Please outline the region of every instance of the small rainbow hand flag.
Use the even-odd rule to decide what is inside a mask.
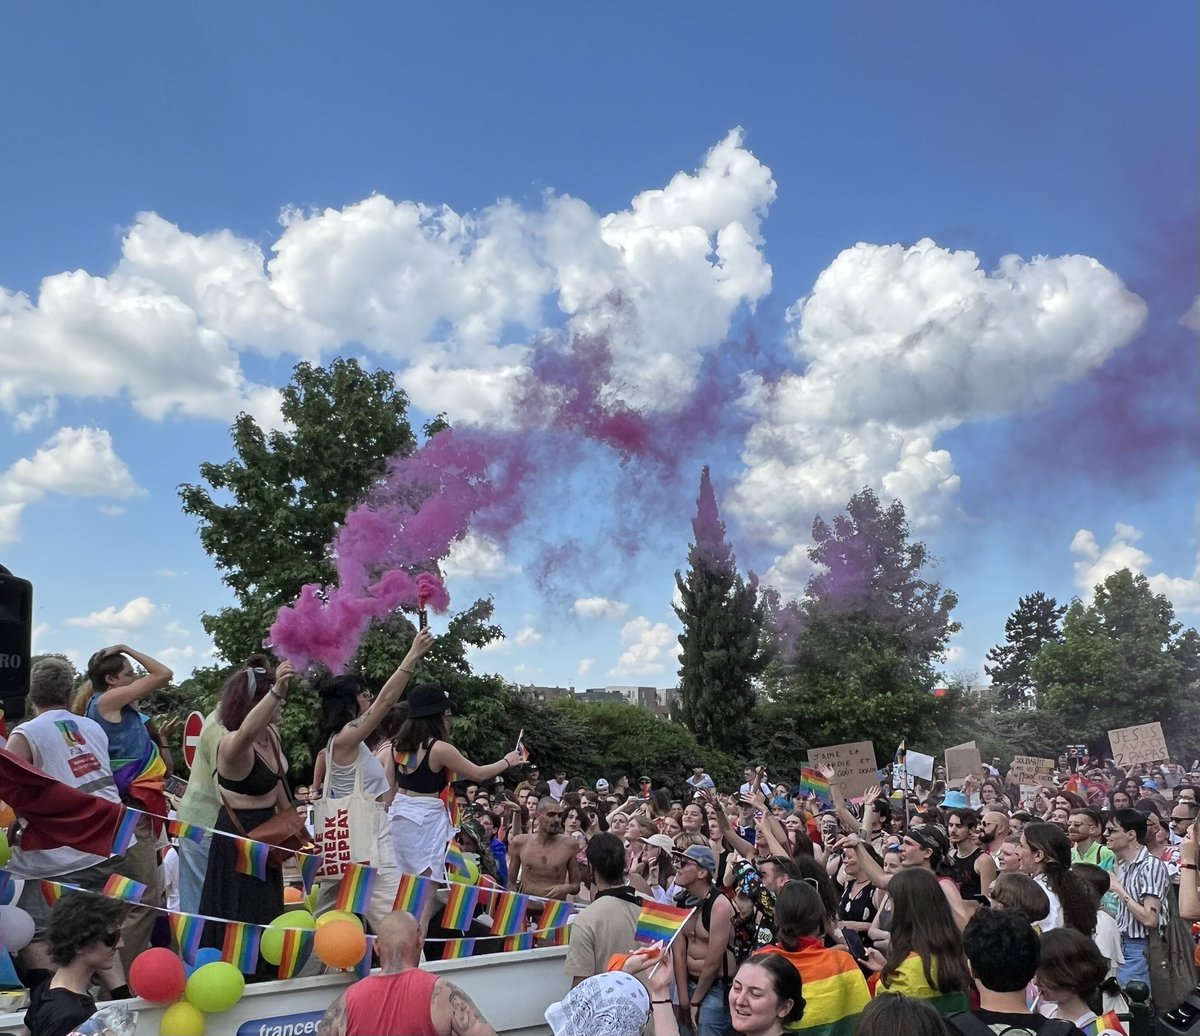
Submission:
[[[61,884],[54,881],[40,880],[40,889],[47,905],[52,907],[62,896],[64,890]]]
[[[572,926],[568,923],[544,933],[543,945],[552,947],[568,945]]]
[[[442,924],[444,928],[466,931],[470,927],[475,909],[479,902],[481,891],[478,887],[459,883],[452,883],[443,916]]]
[[[135,831],[140,818],[140,813],[126,807],[122,812],[121,818],[115,831],[111,850],[111,856],[124,856],[133,843]]]
[[[566,901],[556,900],[550,900],[545,903],[538,923],[539,929],[543,931],[557,929],[565,926],[572,912],[572,905]]]
[[[194,964],[195,956],[198,951],[204,928],[204,920],[199,916],[183,913],[173,913],[169,914],[169,923],[173,934],[180,949],[181,957],[189,964]]]
[[[285,929],[282,944],[282,950],[278,973],[280,979],[288,979],[294,977],[307,961],[311,954],[315,938],[315,931],[307,929]]]
[[[262,882],[266,880],[268,859],[271,847],[265,843],[244,838],[238,840],[235,867],[236,872],[243,875],[254,877]]]
[[[431,901],[437,884],[430,878],[404,874],[401,878],[393,910],[406,912],[419,920]]]
[[[451,826],[457,830],[461,822],[460,812],[456,795],[452,784],[448,783],[442,790],[438,796],[446,807]],[[455,775],[450,771],[446,770],[448,780],[454,780]]]
[[[654,902],[645,901],[638,919],[634,939],[639,942],[652,943],[659,941],[669,943],[682,928],[694,912],[694,908],[678,908]]]
[[[459,846],[455,842],[451,842],[448,846],[445,861],[447,872],[451,880],[460,880],[466,877],[468,873],[467,861]]]
[[[135,881],[129,878],[119,875],[111,875],[106,881],[102,891],[105,895],[132,903],[140,903],[142,897],[147,889],[147,885]]]
[[[168,824],[168,832],[171,837],[199,843],[203,841],[207,833],[206,829],[202,826],[172,819]]]
[[[492,911],[493,923],[492,934],[498,936],[513,936],[525,931],[528,902],[528,897],[514,893],[495,893]]]
[[[813,796],[824,803],[832,805],[832,795],[830,783],[818,769],[806,767],[801,767],[800,789],[804,794]]]
[[[222,949],[221,959],[235,965],[243,975],[253,974],[257,968],[260,942],[263,929],[256,925],[236,922],[227,922]]]
[[[362,915],[368,912],[371,898],[378,876],[377,868],[364,864],[351,863],[346,865],[338,892],[335,909]]]
[[[296,856],[298,863],[298,869],[301,877],[304,890],[306,895],[311,892],[313,884],[320,869],[324,858],[319,854],[302,853],[298,852]]]
[[[527,932],[521,932],[505,939],[502,945],[503,952],[511,952],[532,949],[534,945],[534,937],[533,933]]]
[[[447,940],[444,944],[443,959],[457,959],[472,956],[474,952],[476,939],[472,938],[456,938]]]
[[[1082,1027],[1086,1036],[1098,1036],[1102,1033],[1117,1033],[1123,1036],[1126,1032],[1115,1012],[1110,1011],[1096,1018]]]

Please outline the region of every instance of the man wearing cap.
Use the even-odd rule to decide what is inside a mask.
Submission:
[[[680,905],[697,908],[678,936],[679,948],[673,956],[677,986],[680,993],[681,1020],[692,1027],[697,1036],[722,1036],[731,1026],[728,992],[735,965],[730,949],[734,912],[732,903],[714,883],[717,866],[716,856],[708,845],[694,845],[675,855],[676,883],[685,890]],[[685,1008],[683,990],[688,994]]]
[[[638,796],[644,799],[649,799],[652,789],[652,779],[648,776],[644,775],[639,778],[639,785]]]
[[[593,901],[573,920],[564,968],[574,987],[589,977],[604,972],[612,954],[629,952],[635,945],[634,937],[642,903],[641,898],[630,885],[626,884],[624,871],[625,849],[623,841],[612,833],[598,832],[587,844],[586,856],[593,878]]]
[[[521,891],[526,895],[565,900],[580,890],[579,866],[576,857],[579,847],[575,839],[563,833],[562,823],[563,805],[548,796],[544,796],[538,801],[536,833],[513,836],[510,842],[509,861],[509,888],[516,888],[519,877]]]
[[[600,778],[595,783],[595,790],[598,797],[608,796],[610,790],[610,785],[606,778]]]

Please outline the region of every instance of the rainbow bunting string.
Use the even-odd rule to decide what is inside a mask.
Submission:
[[[59,883],[45,880],[40,880],[40,888],[45,902],[52,907],[61,897],[63,893],[63,888]]]
[[[169,923],[173,934],[179,947],[183,960],[189,964],[193,964],[200,944],[204,928],[204,920],[198,916],[174,912],[169,915]]]
[[[500,904],[492,909],[493,924],[492,933],[497,936],[513,936],[525,931],[528,902],[528,897],[518,894],[508,893],[495,896]]]
[[[529,932],[521,932],[505,939],[502,947],[504,952],[511,952],[532,949],[534,945],[535,936]]]
[[[465,931],[470,927],[475,909],[479,902],[481,891],[478,887],[457,883],[451,885],[444,912],[442,924],[444,928]]]
[[[565,901],[557,900],[553,901],[547,901],[544,905],[538,924],[539,929],[545,930],[549,929],[553,930],[565,926],[572,912],[571,904]]]
[[[298,868],[301,878],[303,887],[306,895],[311,892],[314,882],[323,862],[323,857],[319,854],[297,853]]]
[[[268,859],[270,848],[267,844],[246,839],[240,839],[237,843],[237,850],[235,864],[236,873],[254,877],[261,881],[266,879]]]
[[[472,938],[456,938],[447,940],[444,944],[443,959],[455,959],[473,956],[476,940]]]
[[[168,824],[168,832],[171,837],[201,843],[207,835],[207,830],[202,826],[172,819]]]
[[[147,889],[147,885],[120,875],[112,875],[106,880],[103,890],[104,894],[131,903],[140,903],[142,897]]]
[[[568,945],[572,925],[565,924],[560,927],[555,928],[544,935],[543,941],[543,945],[553,947]]]
[[[369,934],[366,938],[366,945],[364,955],[353,970],[356,977],[360,979],[368,976],[372,969],[374,962],[374,957],[375,945],[377,937]]]
[[[371,898],[378,876],[378,869],[365,864],[351,863],[346,866],[339,888],[334,909],[348,911],[358,914],[367,914]]]
[[[280,979],[288,979],[294,977],[307,961],[311,953],[315,938],[315,931],[307,929],[285,929],[282,944],[282,950],[278,973]]]
[[[445,859],[446,869],[451,880],[456,880],[460,877],[465,877],[468,873],[467,861],[459,846],[452,841],[448,846]]]
[[[661,940],[669,943],[692,915],[693,909],[672,907],[664,904],[645,902],[639,915],[634,939],[639,942],[652,943]]]
[[[136,811],[126,808],[122,813],[121,818],[115,831],[111,849],[111,856],[124,856],[133,843],[136,828],[141,815]]]
[[[263,929],[256,925],[234,922],[227,922],[226,926],[221,956],[222,960],[234,965],[245,975],[253,974],[257,970],[260,943]]]
[[[430,878],[410,875],[405,875],[401,878],[393,909],[407,912],[419,920],[431,901],[437,884]]]

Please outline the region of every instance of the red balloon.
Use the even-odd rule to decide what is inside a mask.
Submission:
[[[169,949],[160,947],[145,950],[135,958],[130,968],[128,978],[130,986],[137,995],[152,1003],[168,1003],[179,999],[184,993],[186,978],[182,960]]]

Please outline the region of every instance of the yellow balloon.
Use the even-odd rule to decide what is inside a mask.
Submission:
[[[203,1013],[184,999],[170,1006],[164,1011],[159,1024],[159,1036],[202,1036],[205,1028],[205,1018]]]
[[[318,931],[328,923],[339,921],[344,921],[352,923],[357,927],[360,932],[365,931],[362,920],[356,915],[349,911],[333,910],[322,914],[316,918],[315,926]]]

